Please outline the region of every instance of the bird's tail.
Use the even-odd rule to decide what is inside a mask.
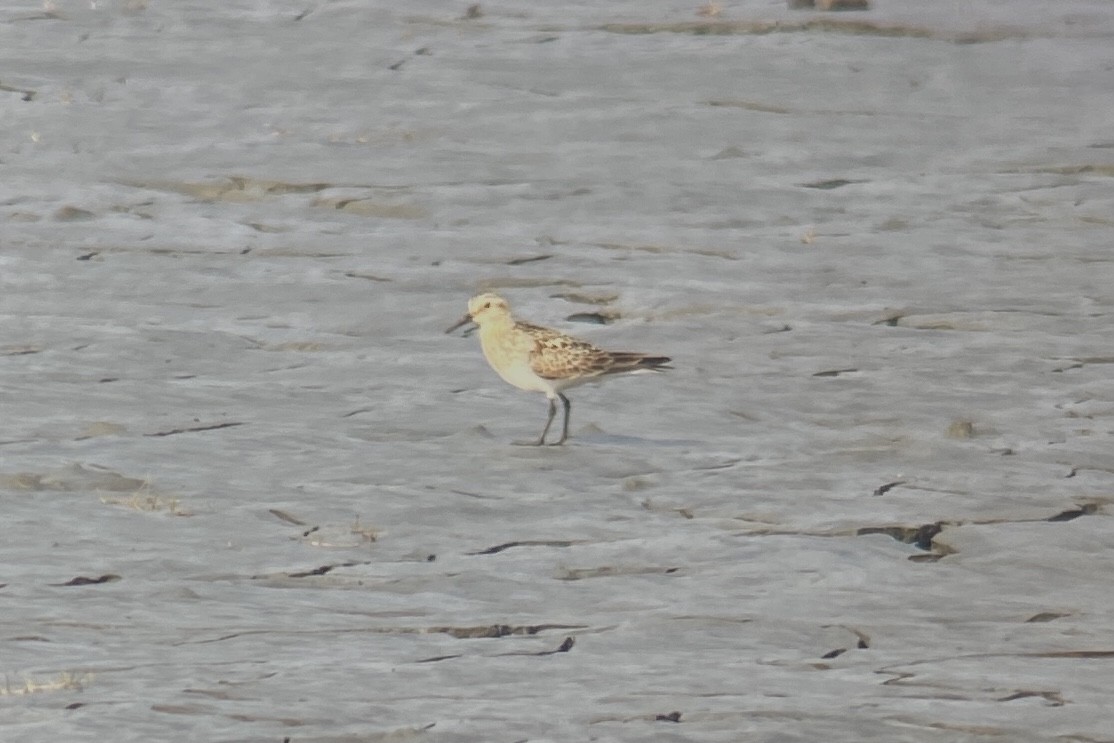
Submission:
[[[615,364],[609,371],[613,373],[640,371],[662,371],[674,368],[669,365],[672,359],[664,356],[649,356],[641,353],[625,352],[616,352],[611,354]]]

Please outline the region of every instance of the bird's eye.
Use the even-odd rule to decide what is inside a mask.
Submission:
[[[484,309],[489,309],[491,306],[491,302],[486,302],[484,305]]]

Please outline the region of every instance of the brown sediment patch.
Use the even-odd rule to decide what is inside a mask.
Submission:
[[[75,440],[79,441],[106,436],[126,434],[127,429],[125,425],[106,421],[97,421],[87,425]],[[99,380],[102,382],[108,381],[106,380]]]
[[[262,350],[280,352],[319,352],[329,347],[325,344],[314,341],[288,341],[279,343],[267,343],[259,345]]]
[[[1099,504],[1094,502],[1082,503],[1078,508],[1069,509],[1046,519],[1049,522],[1061,522],[1070,521],[1085,515],[1095,515],[1099,510]]]
[[[608,566],[591,568],[562,568],[555,577],[559,580],[566,581],[575,581],[594,578],[641,575],[670,575],[677,574],[681,569],[677,567],[633,566],[626,567]]]
[[[870,526],[857,528],[854,532],[856,536],[864,536],[874,534],[885,534],[898,541],[907,544],[911,544],[919,549],[926,551],[934,551],[942,556],[956,552],[953,548],[935,544],[933,539],[942,532],[946,522],[936,522],[914,526]]]
[[[542,261],[550,259],[554,257],[552,254],[542,254],[540,255],[536,255],[516,258],[506,261],[506,265],[510,265],[513,266]]]
[[[571,322],[602,325],[610,324],[621,318],[621,314],[615,310],[605,310],[594,312],[585,312],[573,313],[565,318],[567,322]]]
[[[420,631],[425,634],[436,633],[446,634],[459,639],[490,638],[498,638],[510,636],[531,636],[544,632],[554,630],[587,629],[588,625],[550,624],[524,625],[495,624],[491,625],[469,626],[460,627],[456,626],[433,626]]]
[[[177,428],[151,433],[145,433],[144,436],[151,437],[162,437],[186,433],[202,432],[240,426],[246,424],[243,422],[223,422],[212,424],[202,424],[195,426],[189,426]]]
[[[468,555],[486,555],[495,554],[512,548],[525,547],[568,547],[585,542],[581,541],[565,540],[523,540],[504,543],[487,548],[478,551],[466,553]]]
[[[533,656],[538,657],[552,655],[561,653],[565,653],[571,650],[575,644],[575,639],[569,635],[558,647],[553,649],[540,651],[515,651],[504,653],[496,653],[493,657],[520,656]],[[419,663],[428,663],[454,659],[463,657],[463,654],[450,654],[421,659],[414,662]]]
[[[843,368],[839,369],[835,369],[822,371],[813,373],[812,376],[817,377],[835,377],[847,374],[858,372],[859,368]]]
[[[291,231],[292,228],[288,227],[269,225],[257,222],[251,222],[247,223],[241,223],[256,231],[265,234],[277,234]]]
[[[798,20],[749,21],[745,20],[733,21],[723,20],[647,23],[611,23],[597,27],[600,31],[623,34],[648,34],[667,33],[701,35],[764,35],[776,33],[826,32],[868,36],[929,39],[961,44],[971,44],[1030,38],[1033,34],[1022,29],[994,28],[968,32],[959,32],[901,24],[886,24],[860,19],[821,17]]]
[[[610,304],[618,300],[620,295],[616,293],[592,293],[576,291],[554,293],[550,295],[553,298],[565,299],[566,301],[585,304],[597,305],[597,306]]]
[[[1051,706],[1062,706],[1067,703],[1061,692],[1053,690],[1018,690],[1018,691],[998,699],[997,701],[1002,702],[1015,701],[1013,700],[1036,697],[1044,699]]]
[[[1025,623],[1044,623],[1067,617],[1074,615],[1069,612],[1041,612],[1031,616],[1025,620]]]
[[[1001,659],[1029,659],[1048,660],[1061,659],[1108,660],[1114,659],[1114,650],[1104,649],[1078,649],[1029,652],[1003,652],[962,654],[920,659],[878,669],[875,673],[892,677],[882,682],[884,686],[914,687],[925,690],[935,690],[935,697],[946,699],[972,699],[989,695],[993,702],[1008,702],[1033,697],[1042,698],[1051,706],[1061,706],[1067,702],[1061,691],[1054,689],[996,689],[964,690],[936,681],[920,679],[914,668],[922,666],[939,666],[954,661]],[[946,729],[961,729],[957,726],[948,725]],[[931,727],[946,727],[942,724]],[[932,693],[923,690],[924,695]],[[995,733],[1005,732],[994,729]]]
[[[62,583],[47,584],[52,586],[61,587],[81,586],[96,585],[115,582],[122,580],[121,576],[114,574],[105,574],[96,577],[78,576]]]
[[[307,525],[307,522],[303,521],[292,515],[282,510],[271,508],[273,509],[268,509],[270,513],[280,520],[293,525],[302,526]]]
[[[390,219],[419,219],[426,216],[427,212],[423,207],[408,203],[389,203],[370,198],[334,197],[320,197],[311,201],[311,206],[329,208],[360,216]]]
[[[154,489],[149,479],[128,477],[104,468],[75,464],[50,473],[21,472],[10,474],[0,473],[0,487],[14,491],[37,492],[49,491],[62,492],[86,492],[99,493],[101,502],[107,505],[121,506],[144,512],[159,512],[164,511],[177,516],[193,515],[180,507],[178,498],[169,496]]]
[[[797,184],[801,187],[822,190],[834,190],[849,185],[867,183],[870,181],[863,179],[851,179],[835,178]]]
[[[210,181],[195,182],[185,181],[130,181],[122,184],[130,187],[178,193],[206,202],[250,203],[283,196],[317,194],[333,189],[349,190],[347,195],[321,196],[310,201],[311,206],[333,209],[360,216],[400,219],[417,219],[427,215],[423,207],[408,202],[393,202],[371,197],[367,192],[403,192],[409,189],[403,186],[378,186],[366,184],[343,184],[323,182],[299,183],[240,176],[230,176]],[[288,228],[256,223],[246,223],[249,227],[261,232],[284,232]],[[352,195],[352,190],[363,191],[363,194]]]
[[[285,571],[273,573],[251,575],[249,580],[262,581],[274,581],[288,578],[299,579],[318,577],[324,576],[340,568],[368,565],[371,561],[345,561],[343,562],[327,564],[308,569],[295,571]],[[320,527],[312,527],[302,535],[306,536],[313,533]],[[293,584],[283,581],[275,585],[291,585]]]
[[[365,272],[353,271],[346,271],[343,275],[349,278],[354,278],[367,280],[375,282],[387,283],[394,281],[392,279]]]
[[[258,201],[264,198],[292,194],[316,193],[337,186],[329,183],[297,183],[238,176],[230,176],[212,181],[199,182],[179,181],[129,181],[122,184],[133,187],[178,193],[196,198],[203,201],[218,201],[247,202]]]
[[[894,488],[904,484],[907,481],[901,480],[896,480],[884,484],[878,487],[873,491],[872,495],[877,496],[882,496]]]
[[[949,424],[945,432],[945,437],[953,439],[969,439],[975,437],[976,431],[973,421],[962,419],[956,419]]]
[[[1079,357],[1067,359],[1075,363],[1064,365],[1051,370],[1055,373],[1062,373],[1070,370],[1081,369],[1088,365],[1095,365],[1114,364],[1114,357]]]
[[[532,288],[555,286],[582,287],[582,284],[576,281],[567,279],[541,278],[535,278],[523,277],[519,278],[507,277],[479,281],[479,286],[483,291],[501,289]]]
[[[991,332],[1005,330],[1010,331],[1020,329],[1033,318],[1062,317],[1061,314],[1009,308],[994,310],[980,310],[941,312],[926,312],[897,309],[887,310],[880,319],[873,321],[871,325],[909,328],[919,330],[941,330],[975,332]]]
[[[692,248],[680,246],[648,244],[624,243],[587,243],[592,246],[610,250],[641,252],[656,254],[696,255],[734,260],[738,260],[738,256],[727,251],[704,248]]]
[[[20,95],[22,101],[27,102],[32,101],[37,94],[37,90],[16,87],[1,83],[0,84],[0,92],[7,92],[16,93]]]
[[[149,480],[124,476],[111,470],[93,465],[88,466],[78,463],[50,472],[44,473],[22,472],[11,474],[0,474],[0,487],[20,491],[48,491],[71,492],[89,491],[98,492],[133,492],[149,486]]]
[[[60,208],[55,211],[52,216],[54,220],[63,222],[88,221],[96,218],[96,213],[77,207],[68,205]]]
[[[8,356],[27,355],[41,353],[43,349],[41,347],[30,345],[16,345],[12,346],[0,347],[0,356]]]
[[[792,9],[814,9],[822,11],[863,11],[871,9],[869,0],[789,0],[788,7]]]
[[[908,559],[914,562],[935,562],[949,555],[957,554],[958,550],[941,538],[949,528],[970,525],[986,525],[1024,523],[1059,523],[1101,513],[1103,503],[1099,501],[1087,501],[1050,516],[1014,519],[943,520],[920,524],[879,524],[827,530],[819,529],[781,529],[774,527],[759,527],[735,534],[742,537],[763,536],[796,536],[829,537],[865,536],[884,534],[901,543],[913,545],[925,553],[910,555]]]
[[[1109,177],[1114,177],[1114,164],[1105,163],[1093,164],[1081,164],[1058,166],[1041,166],[1030,168],[1021,168],[1001,170],[998,173],[1007,174],[1026,174],[1041,173],[1057,175],[1097,175]]]
[[[234,632],[210,638],[178,641],[174,645],[206,644],[225,641],[247,636],[271,634],[379,634],[412,635],[445,634],[458,639],[496,639],[514,636],[531,636],[554,630],[568,631],[589,629],[589,625],[577,624],[552,623],[529,625],[496,624],[477,625],[475,626],[454,626],[438,625],[427,627],[401,626],[378,627],[332,630],[309,629],[284,632],[263,629]]]
[[[18,211],[7,214],[7,221],[13,222],[32,223],[41,221],[42,216],[36,213],[27,211]]]

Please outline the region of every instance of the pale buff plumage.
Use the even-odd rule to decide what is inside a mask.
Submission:
[[[629,352],[611,352],[600,349],[587,342],[551,329],[514,319],[506,300],[490,292],[471,298],[466,316],[447,331],[451,331],[469,322],[478,324],[482,350],[490,366],[509,384],[524,390],[544,393],[550,402],[547,423],[535,445],[543,444],[556,413],[556,402],[559,398],[565,407],[562,434],[555,446],[567,440],[571,403],[562,391],[576,385],[594,381],[608,375],[668,369],[669,357]]]

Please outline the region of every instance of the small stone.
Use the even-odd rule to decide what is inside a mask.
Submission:
[[[870,4],[869,0],[789,0],[789,9],[815,9],[823,11],[855,11],[870,10]]]

